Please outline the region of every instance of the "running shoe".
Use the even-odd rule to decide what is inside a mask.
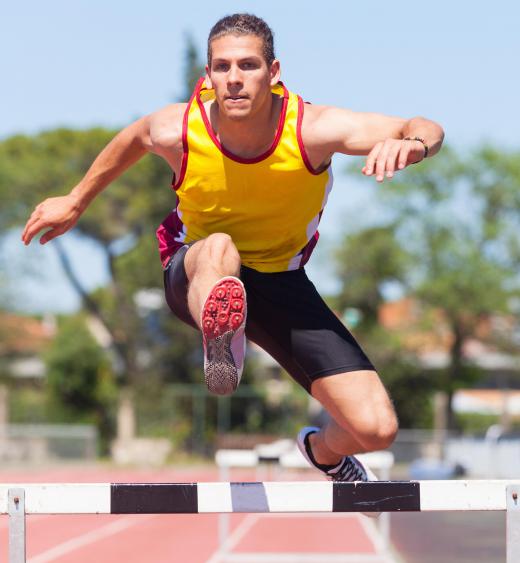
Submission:
[[[245,330],[247,311],[246,293],[242,282],[238,277],[229,276],[221,279],[211,289],[202,309],[201,316],[201,328],[203,337],[205,382],[210,392],[219,395],[230,395],[237,389],[242,375],[246,347]]]
[[[299,433],[297,437],[297,444],[300,451],[309,464],[322,472],[330,479],[337,482],[353,482],[360,481],[365,482],[374,481],[378,481],[378,479],[368,466],[364,464],[353,455],[346,456],[336,465],[331,466],[319,464],[315,459],[312,453],[310,445],[309,436],[321,430],[317,427],[304,427]],[[362,512],[365,516],[376,518],[382,513],[379,512]]]

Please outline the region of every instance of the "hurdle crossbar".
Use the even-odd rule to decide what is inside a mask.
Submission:
[[[280,481],[248,482],[146,483],[42,484],[0,484],[0,514],[9,514],[10,563],[23,563],[25,559],[25,515],[36,514],[178,514],[201,513],[286,513],[363,512],[484,511],[507,511],[507,562],[520,561],[520,480],[454,480],[450,481],[390,481],[345,483],[341,482],[311,481],[286,482]]]

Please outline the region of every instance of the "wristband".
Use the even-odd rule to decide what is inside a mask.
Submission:
[[[424,154],[423,158],[425,158],[427,157],[429,152],[429,148],[427,144],[426,145],[425,140],[419,137],[412,137],[414,138],[408,137],[406,137],[402,140],[417,141],[418,141],[422,143],[424,147]]]

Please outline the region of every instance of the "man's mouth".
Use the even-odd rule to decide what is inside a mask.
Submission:
[[[227,96],[226,99],[228,100],[237,101],[247,99],[247,96],[245,95],[235,95],[231,96]]]

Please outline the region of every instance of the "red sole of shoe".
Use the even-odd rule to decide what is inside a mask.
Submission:
[[[205,338],[215,338],[224,334],[232,330],[237,330],[244,321],[245,297],[245,293],[242,285],[236,279],[225,279],[220,281],[212,288],[204,305],[202,313],[202,329]]]

